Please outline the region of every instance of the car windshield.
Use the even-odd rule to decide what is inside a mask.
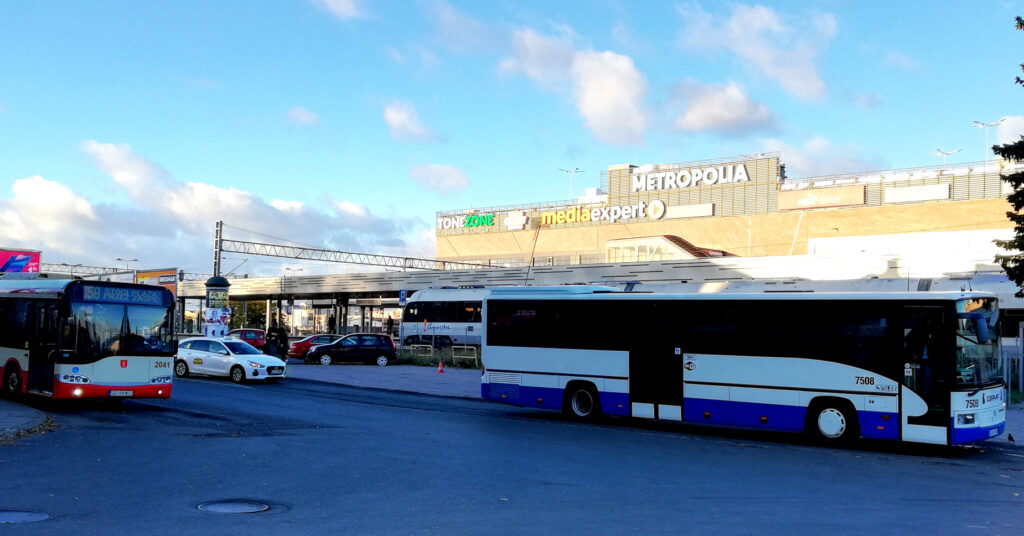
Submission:
[[[225,341],[225,344],[232,354],[240,355],[261,354],[262,352],[249,344],[241,341]]]
[[[961,386],[981,386],[1000,382],[1003,378],[1003,369],[999,354],[998,337],[996,326],[998,319],[998,307],[997,300],[993,298],[962,300],[957,303],[957,384]]]

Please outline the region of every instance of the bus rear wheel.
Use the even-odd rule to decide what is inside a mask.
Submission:
[[[0,391],[5,398],[15,398],[21,391],[21,374],[17,367],[13,366],[8,366],[4,371],[2,388]]]
[[[859,436],[859,426],[856,413],[850,403],[846,401],[828,400],[815,403],[809,408],[805,425],[806,431],[818,442],[829,444],[840,444],[849,442]]]
[[[563,412],[572,419],[582,421],[593,421],[599,418],[601,414],[599,396],[592,384],[584,383],[575,383],[566,388],[565,400],[563,402]]]

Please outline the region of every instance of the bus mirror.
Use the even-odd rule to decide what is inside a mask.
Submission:
[[[974,316],[974,321],[979,344],[988,344],[991,340],[989,332],[987,320],[981,315]]]

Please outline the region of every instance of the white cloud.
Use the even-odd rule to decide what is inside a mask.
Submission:
[[[468,179],[462,171],[452,166],[433,164],[425,164],[413,168],[410,172],[410,176],[418,183],[428,189],[437,191],[442,193],[466,188],[468,185]]]
[[[414,106],[410,103],[396,101],[385,107],[383,117],[389,128],[390,136],[394,139],[402,141],[436,141],[441,138],[429,128],[421,124]]]
[[[867,92],[865,93],[860,93],[853,96],[853,103],[858,107],[865,109],[874,109],[880,107],[882,102],[880,95],[874,92]]]
[[[528,28],[517,31],[513,36],[513,56],[505,58],[499,63],[499,70],[504,73],[521,73],[540,85],[551,88],[570,79],[572,67],[576,53],[568,36],[554,37],[542,35]]]
[[[318,121],[318,115],[300,106],[297,106],[290,109],[288,113],[288,117],[289,121],[296,124],[309,125],[316,124]]]
[[[66,262],[109,267],[115,257],[140,258],[140,266],[156,267],[175,266],[190,271],[209,271],[214,222],[220,220],[232,226],[231,239],[265,241],[267,236],[291,236],[318,247],[406,255],[423,229],[433,229],[432,223],[410,218],[378,216],[367,207],[347,201],[335,201],[317,209],[298,201],[277,199],[267,202],[247,191],[197,182],[177,182],[169,173],[132,150],[130,146],[87,141],[81,147],[131,200],[131,206],[110,204],[94,205],[83,195],[58,182],[36,176],[16,181],[8,198],[0,200],[0,244],[44,250],[44,262]]]
[[[339,19],[344,20],[359,18],[363,16],[358,0],[312,0],[313,5],[326,10]]]
[[[340,214],[348,217],[365,218],[367,217],[369,213],[365,206],[347,201],[339,201],[334,203]]]
[[[776,129],[777,118],[768,106],[750,99],[746,94],[742,86],[734,82],[724,85],[713,84],[707,85],[694,81],[687,81],[680,85],[677,95],[688,103],[685,114],[675,120],[675,126],[686,132],[711,131],[728,135],[744,134],[756,131],[772,131]]]
[[[573,65],[574,83],[574,94],[579,112],[583,116],[585,124],[597,137],[603,141],[619,145],[631,145],[641,141],[648,125],[648,118],[644,106],[644,99],[648,90],[646,79],[638,71],[629,57],[609,52],[582,52],[577,54]]]
[[[115,145],[88,140],[81,144],[81,148],[92,157],[99,168],[112,177],[117,184],[124,188],[132,198],[144,198],[150,196],[165,195],[167,187],[172,183],[168,173],[141,156],[135,154],[131,147],[125,144]]]
[[[801,148],[792,147],[778,139],[766,139],[764,143],[766,151],[780,151],[780,162],[785,164],[787,177],[792,178],[815,177],[854,172],[885,169],[886,165],[883,159],[876,155],[865,155],[859,147],[850,144],[838,146],[821,136],[815,136],[806,141]]]
[[[892,51],[884,53],[883,61],[886,65],[900,69],[909,71],[917,68],[917,63],[913,58],[907,55]]]
[[[764,6],[735,5],[728,19],[719,20],[696,4],[687,4],[678,7],[679,14],[687,24],[679,33],[680,41],[684,47],[697,50],[727,50],[775,82],[788,93],[804,100],[818,100],[825,97],[826,88],[817,71],[815,61],[838,32],[835,18],[829,14],[813,14],[810,26],[800,21],[791,26],[773,10]]]
[[[428,5],[429,13],[434,23],[439,38],[444,46],[450,50],[461,53],[475,52],[493,47],[495,33],[486,24],[463,13],[442,0],[435,0]]]
[[[404,54],[400,51],[392,46],[386,46],[385,51],[390,59],[396,64],[405,65],[408,61]]]
[[[573,47],[571,30],[563,28],[560,36],[546,36],[526,27],[513,35],[513,55],[500,60],[499,69],[502,73],[521,73],[546,90],[569,95],[584,121],[585,126],[601,141],[619,145],[632,145],[640,142],[648,126],[649,116],[644,100],[648,92],[648,83],[629,57],[608,51],[578,50]]]
[[[1019,141],[1024,133],[1024,117],[1020,116],[1007,116],[1002,123],[996,127],[996,140],[993,144],[1004,144],[1013,143]]]

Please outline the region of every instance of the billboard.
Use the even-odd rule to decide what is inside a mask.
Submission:
[[[860,185],[812,189],[796,191],[783,191],[778,193],[778,207],[780,211],[835,207],[865,205],[865,187]]]
[[[178,269],[170,268],[172,269],[144,270],[140,270],[136,272],[135,278],[135,282],[139,284],[144,284],[160,286],[167,288],[176,296],[176,287],[178,276]]]
[[[0,249],[0,272],[33,273],[38,273],[40,270],[40,252],[29,250],[16,250]]]

